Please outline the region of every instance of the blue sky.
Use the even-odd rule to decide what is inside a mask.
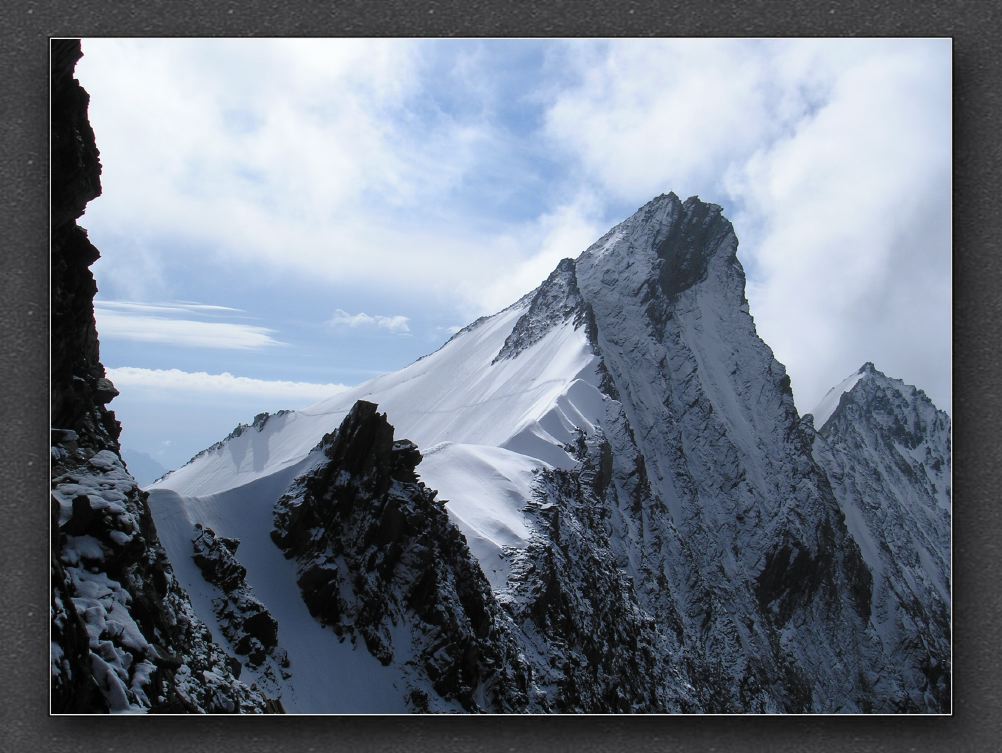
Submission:
[[[950,408],[951,53],[949,40],[187,40],[85,39],[77,75],[91,95],[90,115],[101,153],[103,192],[81,220],[99,249],[97,314],[103,361],[122,393],[112,405],[124,426],[123,443],[174,467],[259,411],[303,407],[334,390],[401,367],[438,347],[456,327],[504,307],[537,285],[563,256],[576,256],[603,232],[657,194],[671,190],[721,204],[736,228],[758,330],[787,368],[802,412],[865,360],[926,390],[941,407]]]

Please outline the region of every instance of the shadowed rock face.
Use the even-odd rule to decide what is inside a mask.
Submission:
[[[879,677],[880,691],[895,698],[898,711],[949,711],[951,703],[950,597],[951,427],[949,415],[937,409],[922,391],[883,374],[869,361],[858,371],[859,379],[840,399],[835,410],[813,438],[814,456],[826,472],[850,529],[859,542],[868,568],[873,574],[873,589],[865,595],[868,618],[877,632],[892,670]]]
[[[492,591],[458,529],[452,523],[434,493],[418,481],[414,470],[422,457],[411,441],[393,439],[393,429],[372,403],[358,401],[335,433],[324,438],[321,447],[326,460],[298,480],[276,505],[274,540],[299,566],[299,587],[312,614],[338,636],[361,642],[383,665],[398,664],[410,686],[407,697],[413,710],[511,711],[525,709],[527,677]]]
[[[722,215],[719,207],[690,199],[680,208],[678,218],[671,223],[663,240],[656,246],[655,253],[661,263],[656,271],[661,290],[671,299],[705,279],[710,258],[734,235],[731,225]],[[728,251],[733,259],[733,244]]]
[[[693,690],[684,701],[689,707],[715,711],[826,711],[862,709],[871,694],[855,677],[831,670],[841,656],[853,655],[859,667],[880,653],[873,636],[867,636],[864,604],[870,576],[845,526],[824,474],[811,458],[810,441],[801,431],[786,372],[756,333],[744,293],[745,277],[736,256],[737,238],[719,206],[666,193],[651,201],[589,248],[574,262],[575,291],[599,366],[603,391],[613,399],[602,427],[611,458],[596,505],[604,511],[606,537],[622,568],[633,572],[637,604],[661,629],[660,642],[679,654]]]
[[[600,656],[569,657],[561,646],[616,633],[610,626],[632,624],[633,643],[655,647],[656,663],[644,666],[642,650],[634,652],[634,672],[646,677],[673,678],[674,688],[649,681],[650,698],[622,691],[616,703],[650,709],[682,708],[709,711],[848,711],[943,710],[938,701],[901,705],[904,682],[874,679],[901,676],[870,615],[877,579],[854,532],[848,529],[825,464],[814,460],[814,430],[798,417],[786,372],[758,337],[747,306],[735,232],[716,205],[668,194],[654,198],[574,261],[564,260],[536,292],[498,357],[513,357],[563,321],[586,327],[603,393],[612,399],[600,429],[575,449],[579,469],[551,473],[536,525],[543,543],[534,542],[512,562],[509,611],[532,622],[528,640],[542,640],[560,666],[616,664],[619,640],[606,640]],[[552,667],[534,674],[549,677],[557,705],[599,704],[592,685],[569,682],[570,670],[555,673]],[[610,577],[598,588],[635,611],[608,603],[600,607],[582,582],[597,582],[596,558],[632,575],[632,590],[620,591]],[[908,448],[920,447],[934,423],[881,419],[886,433]],[[931,469],[945,464],[940,452],[927,457]],[[935,526],[947,538],[948,520]],[[943,666],[939,654],[925,664]],[[903,467],[901,475],[921,475]]]
[[[77,438],[86,443],[99,437],[102,443],[116,443],[120,429],[112,413],[99,409],[107,400],[107,393],[100,392],[105,375],[100,359],[92,303],[97,287],[89,267],[100,255],[88,239],[86,231],[76,223],[89,201],[100,194],[100,163],[93,132],[87,118],[88,95],[73,77],[74,66],[81,55],[79,42],[57,40],[52,43],[52,103],[51,146],[52,164],[51,228],[52,384],[52,418],[54,426],[71,428],[83,424],[89,429]]]
[[[99,255],[77,222],[88,202],[100,193],[100,164],[92,130],[87,119],[88,96],[72,75],[81,53],[79,41],[52,41],[52,392],[52,543],[50,568],[52,585],[52,711],[57,712],[263,712],[267,706],[265,698],[233,677],[227,657],[212,641],[206,626],[195,615],[161,547],[143,494],[120,460],[118,440],[120,425],[105,406],[117,393],[101,365],[92,303],[97,288],[89,267]]]

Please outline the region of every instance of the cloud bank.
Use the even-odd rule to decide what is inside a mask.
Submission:
[[[152,369],[132,367],[107,368],[107,375],[119,389],[135,390],[180,392],[190,394],[195,400],[204,396],[229,396],[318,401],[348,389],[346,385],[312,383],[278,380],[266,380],[233,375],[227,372],[212,374],[204,372],[189,372],[176,369]]]
[[[576,82],[560,91],[546,111],[545,133],[578,169],[593,193],[638,203],[669,187],[683,198],[692,194],[723,205],[742,243],[738,253],[749,275],[748,294],[759,332],[789,369],[800,408],[807,411],[834,383],[869,359],[888,373],[920,384],[946,409],[950,402],[951,302],[951,73],[949,40],[704,40],[636,41],[594,45],[569,43],[566,57]]]

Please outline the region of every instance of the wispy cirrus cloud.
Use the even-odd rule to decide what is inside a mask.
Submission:
[[[242,309],[225,306],[205,304],[187,301],[158,302],[156,303],[120,300],[100,300],[95,300],[95,305],[108,309],[127,311],[135,311],[156,314],[170,314],[190,312],[195,313],[243,313]]]
[[[203,394],[222,394],[233,396],[295,400],[320,400],[348,389],[347,385],[328,383],[316,383],[279,380],[269,380],[237,376],[227,372],[218,373],[190,372],[177,369],[152,369],[132,367],[107,368],[107,374],[119,389],[139,389]]]
[[[189,347],[237,350],[254,350],[284,344],[273,337],[275,329],[244,323],[190,318],[195,315],[233,313],[241,310],[228,307],[186,303],[161,304],[124,301],[95,301],[95,315],[99,336],[106,339],[115,339]]]
[[[406,334],[410,332],[409,317],[401,315],[371,315],[364,312],[352,314],[338,308],[328,322],[329,326],[336,328],[348,328],[352,329],[365,328],[377,328],[400,334]]]

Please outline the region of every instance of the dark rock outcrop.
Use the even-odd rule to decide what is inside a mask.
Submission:
[[[422,455],[411,442],[393,440],[393,428],[372,402],[358,401],[336,431],[320,443],[325,459],[315,470],[300,477],[276,505],[273,538],[287,556],[298,561],[300,589],[312,614],[342,638],[360,641],[383,665],[399,664],[411,685],[410,702],[415,710],[515,711],[525,709],[527,681],[523,664],[487,581],[435,494],[418,480],[414,470]]]
[[[196,533],[192,542],[194,551],[193,558],[206,580],[221,591],[221,595],[213,599],[213,606],[218,624],[238,655],[246,657],[246,661],[253,667],[259,667],[276,647],[278,640],[278,623],[260,601],[254,597],[252,589],[245,582],[246,570],[234,557],[239,545],[238,539],[218,537],[212,529],[196,524],[195,529]]]
[[[588,309],[582,299],[577,286],[574,261],[570,258],[561,260],[553,272],[533,294],[528,310],[519,319],[493,362],[513,358],[539,341],[551,330],[571,318],[577,325],[586,320]]]
[[[144,495],[126,469],[119,454],[119,423],[105,405],[118,394],[101,364],[93,308],[96,285],[89,268],[99,254],[77,222],[88,202],[100,193],[100,161],[87,114],[88,96],[72,74],[81,52],[78,40],[53,40],[52,45],[51,359],[52,473],[51,623],[52,711],[57,712],[263,712],[267,704],[261,694],[234,678],[226,655],[212,641],[206,626],[196,617],[159,542]]]

